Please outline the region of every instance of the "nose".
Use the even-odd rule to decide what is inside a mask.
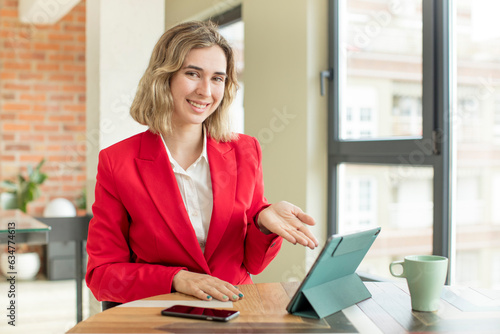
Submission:
[[[199,81],[196,91],[197,94],[203,96],[211,96],[211,84],[210,80],[206,79],[204,79]]]

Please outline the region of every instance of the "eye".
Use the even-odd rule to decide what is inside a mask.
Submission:
[[[214,78],[213,80],[219,83],[223,83],[225,82],[225,78],[223,77],[217,76],[219,77],[214,77]]]
[[[188,71],[190,72],[186,72],[186,75],[192,77],[199,77],[199,74],[196,72]]]

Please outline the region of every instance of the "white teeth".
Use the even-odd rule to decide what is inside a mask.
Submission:
[[[199,104],[192,101],[188,100],[189,103],[198,108],[204,108],[208,105],[206,104]]]

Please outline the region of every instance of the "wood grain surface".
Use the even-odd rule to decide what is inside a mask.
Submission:
[[[358,333],[362,332],[373,333],[437,333],[441,332],[464,333],[500,333],[500,292],[466,288],[445,287],[438,312],[420,312],[412,311],[410,297],[406,285],[386,282],[365,282],[373,297],[323,319],[308,319],[288,314],[286,307],[299,285],[296,281],[288,283],[267,283],[238,286],[245,296],[242,300],[233,303],[233,308],[240,311],[240,316],[226,323],[222,322],[198,320],[163,316],[160,313],[163,307],[116,307],[97,314],[73,327],[68,333]],[[178,293],[174,293],[148,298],[142,301],[181,300],[195,300],[195,298]]]

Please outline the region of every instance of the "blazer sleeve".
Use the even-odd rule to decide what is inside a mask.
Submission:
[[[260,231],[256,222],[258,215],[261,211],[269,206],[264,195],[264,187],[262,165],[262,155],[260,145],[256,139],[252,138],[254,142],[256,155],[257,165],[255,172],[255,185],[253,191],[253,196],[252,205],[247,216],[247,232],[245,242],[245,251],[244,264],[249,273],[255,275],[261,273],[277,255],[281,247],[283,238],[273,233],[267,235]]]
[[[129,216],[120,198],[116,185],[112,165],[105,149],[99,155],[98,173],[95,194],[95,201],[92,208],[94,216],[90,223],[89,228],[87,244],[88,261],[86,277],[86,283],[96,298],[100,301],[126,302],[143,298],[156,294],[171,293],[172,277],[184,267],[169,267],[155,264],[139,263],[134,263],[132,253],[129,247]]]

